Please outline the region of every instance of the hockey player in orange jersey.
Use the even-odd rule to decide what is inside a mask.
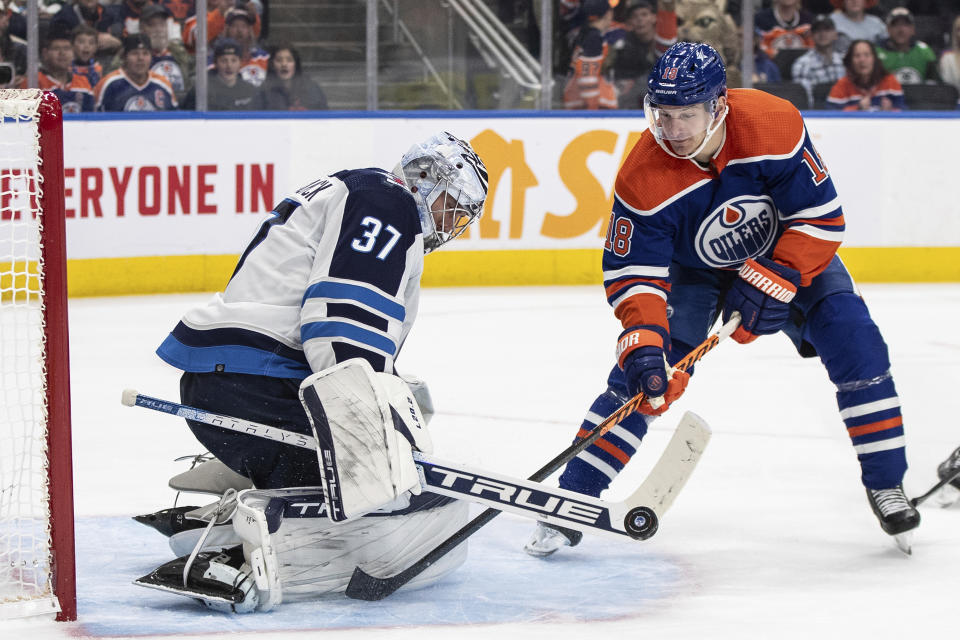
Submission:
[[[608,487],[636,451],[651,417],[664,412],[684,391],[689,375],[668,369],[704,339],[716,320],[740,312],[743,321],[732,337],[742,344],[783,330],[804,357],[819,356],[836,388],[837,406],[859,461],[867,498],[882,527],[905,550],[909,550],[909,532],[920,524],[920,515],[903,494],[902,479],[907,467],[900,404],[891,374],[886,344],[837,253],[844,231],[843,209],[829,172],[808,136],[801,114],[789,102],[753,89],[726,89],[726,74],[720,55],[709,45],[680,42],[669,48],[650,73],[645,107],[649,125],[618,173],[603,257],[603,270],[607,299],[623,326],[607,388],[593,403],[577,437],[581,437],[640,391],[651,399],[568,464],[560,480],[560,487],[595,496]],[[525,547],[531,555],[544,556],[579,541],[580,534],[541,523]]]

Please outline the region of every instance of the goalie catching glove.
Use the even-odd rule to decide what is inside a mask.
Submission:
[[[665,359],[663,329],[653,325],[639,325],[626,329],[620,336],[617,347],[617,359],[625,377],[628,390],[632,397],[642,392],[646,397],[637,410],[645,415],[660,415],[668,409],[671,403],[678,399],[685,389],[689,380],[689,374],[669,367]]]
[[[406,507],[410,494],[419,494],[421,490],[420,476],[412,457],[413,448],[425,453],[432,453],[432,443],[419,407],[406,383],[395,375],[375,372],[364,359],[352,359],[305,378],[300,388],[300,398],[311,423],[318,448],[318,457],[323,476],[323,491],[328,517],[335,522],[351,519],[379,509],[393,510]]]
[[[725,324],[734,311],[740,312],[742,320],[740,325],[731,336],[738,343],[744,344],[754,341],[758,336],[778,333],[788,320],[790,313],[790,304],[797,292],[801,279],[801,274],[796,270],[767,258],[761,256],[747,260],[739,270],[739,277],[733,284],[725,299],[722,318]]]

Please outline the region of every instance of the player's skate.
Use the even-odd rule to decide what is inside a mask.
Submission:
[[[941,507],[949,507],[960,501],[960,447],[958,447],[948,458],[939,465],[937,470],[939,479],[942,481],[949,479],[948,483],[938,491],[934,497],[934,501]]]
[[[920,524],[920,514],[907,498],[902,489],[902,484],[892,488],[875,490],[870,488],[866,490],[867,496],[873,511],[877,517],[884,532],[894,537],[897,546],[905,553],[911,554],[912,531]]]
[[[525,545],[524,550],[529,554],[536,557],[546,557],[551,555],[563,546],[575,547],[582,540],[583,532],[556,525],[539,522],[531,537]]]

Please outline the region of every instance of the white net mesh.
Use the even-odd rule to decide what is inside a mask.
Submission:
[[[52,608],[53,592],[51,581],[46,430],[47,426],[43,272],[41,252],[43,218],[39,209],[42,181],[39,171],[40,135],[37,122],[41,92],[34,90],[0,90],[0,618]]]

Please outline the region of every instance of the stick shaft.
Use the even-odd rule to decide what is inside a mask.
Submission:
[[[380,600],[390,595],[429,567],[497,516],[501,512],[492,508],[486,510],[406,569],[395,575],[381,578],[371,576],[357,566],[346,589],[346,595],[351,598],[367,600]],[[566,449],[529,477],[533,481],[541,481],[579,454],[639,407],[645,397],[642,393],[633,398],[598,425],[583,439]],[[698,361],[734,331],[740,323],[740,313],[734,313],[729,321],[680,361],[675,368],[686,370]]]
[[[942,479],[926,492],[923,494],[911,500],[911,504],[915,507],[919,505],[943,487],[960,477],[960,470],[957,470],[955,473]]]

